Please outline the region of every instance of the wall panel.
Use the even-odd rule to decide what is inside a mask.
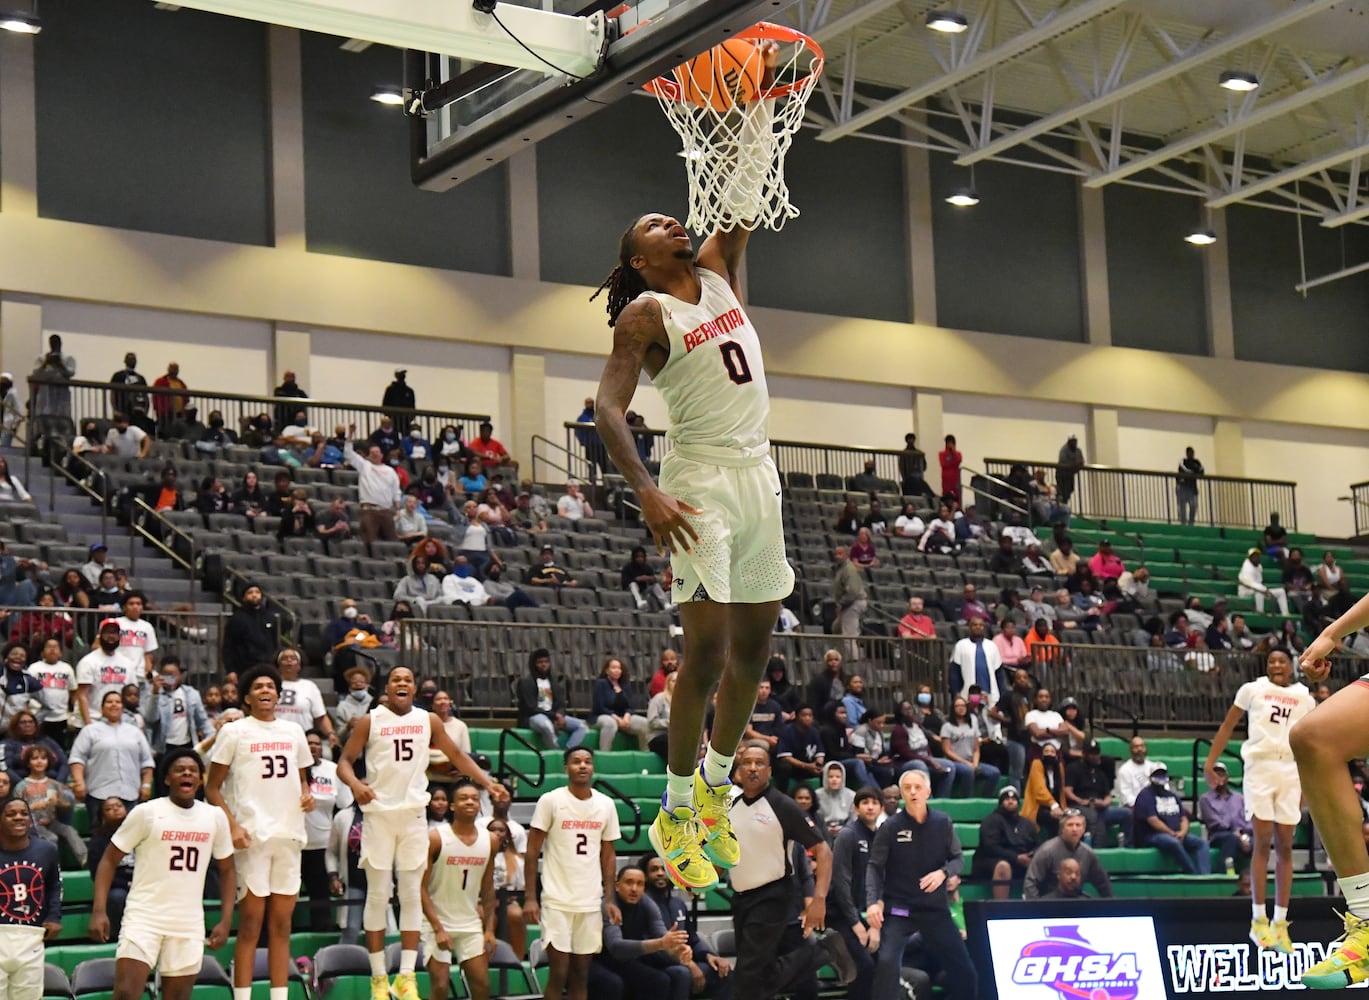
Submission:
[[[1297,482],[1297,522],[1300,530],[1317,532],[1331,537],[1345,538],[1353,535],[1353,515],[1349,504],[1336,498],[1348,494],[1348,484],[1369,480],[1369,433],[1325,428],[1302,428],[1253,422],[1244,423],[1245,469],[1247,476]],[[1308,561],[1319,558],[1319,552]]]

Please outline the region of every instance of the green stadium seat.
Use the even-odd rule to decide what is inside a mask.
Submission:
[[[93,879],[88,870],[63,871],[62,879],[63,901],[64,906],[75,904],[89,904],[93,899]]]
[[[966,799],[934,799],[929,803],[930,807],[947,814],[955,823],[978,823],[998,806],[997,798],[968,798]]]
[[[958,822],[953,824],[955,832],[963,849],[972,849],[979,847],[979,832],[980,828],[978,823],[964,823]]]
[[[82,944],[52,945],[47,948],[45,954],[46,961],[60,967],[69,976],[80,963],[88,960],[104,958],[113,958],[117,947],[116,941],[102,944],[86,943]]]

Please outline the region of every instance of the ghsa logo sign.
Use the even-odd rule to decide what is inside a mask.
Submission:
[[[1137,956],[1130,952],[1115,954],[1095,951],[1082,936],[1076,924],[1045,927],[1045,938],[1024,945],[1013,969],[1012,980],[1015,984],[1046,987],[1055,990],[1063,1000],[1137,1000],[1140,974]]]

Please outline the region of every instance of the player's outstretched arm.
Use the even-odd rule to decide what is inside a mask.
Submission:
[[[339,779],[352,790],[357,808],[374,800],[375,794],[371,787],[357,778],[354,768],[354,763],[363,752],[369,736],[371,718],[369,714],[358,717],[353,723],[351,733],[343,749],[337,764],[337,774]]]
[[[222,787],[228,773],[228,764],[211,761],[205,783],[205,800],[209,805],[219,808],[227,818],[234,847],[238,849],[244,849],[251,846],[251,838],[245,829],[238,823],[224,797]]]
[[[490,795],[493,800],[505,801],[510,797],[507,789],[484,773],[470,756],[453,742],[441,720],[435,713],[429,712],[431,747],[444,754],[450,762],[454,766]]]
[[[1306,649],[1300,658],[1300,665],[1306,674],[1311,666],[1316,666],[1339,648],[1342,640],[1357,631],[1369,625],[1369,594],[1362,598],[1348,611],[1325,629]],[[1309,673],[1309,679],[1320,680],[1325,677],[1314,677]]]
[[[231,932],[237,895],[237,878],[234,857],[231,855],[218,859],[220,886],[220,918],[207,935],[206,943],[210,949],[220,948],[225,944]]]
[[[1234,704],[1229,708],[1221,726],[1212,741],[1204,766],[1204,777],[1209,787],[1216,787],[1214,766],[1228,745],[1237,724],[1245,714],[1245,710]]]

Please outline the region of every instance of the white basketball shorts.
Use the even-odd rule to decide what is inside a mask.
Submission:
[[[1247,817],[1268,821],[1287,826],[1295,826],[1301,821],[1301,786],[1296,762],[1291,761],[1256,760],[1245,765],[1242,790]]]
[[[484,953],[484,934],[480,931],[449,931],[453,947],[451,951],[443,950],[437,947],[435,935],[429,923],[425,919],[420,934],[420,944],[422,952],[428,959],[447,965],[452,964],[454,955],[458,966]]]
[[[249,848],[238,850],[234,856],[237,873],[239,902],[248,892],[257,897],[273,895],[297,896],[301,886],[301,853],[304,846],[296,841],[278,838],[253,843]]]
[[[427,864],[428,830],[424,809],[418,808],[366,812],[363,821],[360,857],[360,863],[368,868],[380,871],[423,869]]]
[[[541,936],[548,946],[564,954],[587,955],[596,954],[602,950],[602,936],[603,918],[599,910],[584,912],[568,912],[543,903],[541,910]]]
[[[204,947],[204,934],[202,930],[190,937],[171,936],[139,924],[125,914],[115,955],[116,959],[132,959],[159,971],[163,978],[198,975],[201,969]]]

